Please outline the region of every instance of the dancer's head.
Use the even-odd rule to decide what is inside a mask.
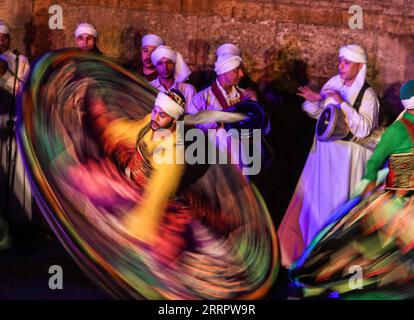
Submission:
[[[155,131],[161,129],[168,129],[172,130],[175,126],[176,122],[184,113],[185,100],[181,93],[173,89],[167,93],[159,92],[155,101],[152,113],[151,120],[151,128]]]

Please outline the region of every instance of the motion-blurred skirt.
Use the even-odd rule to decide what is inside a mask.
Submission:
[[[409,191],[378,190],[364,201],[359,197],[352,199],[338,210],[323,230],[317,235],[301,257],[293,265],[290,271],[291,278],[298,286],[303,287],[304,297],[338,297],[346,299],[401,299],[414,298],[414,191]]]
[[[168,203],[155,245],[151,246],[139,241],[123,231],[121,221],[132,208],[139,207],[149,184],[145,179],[132,182],[105,154],[88,121],[88,95],[99,95],[107,104],[111,112],[131,119],[141,119],[151,112],[156,93],[144,79],[130,73],[107,58],[71,50],[48,53],[38,60],[32,72],[19,110],[20,118],[18,136],[36,199],[45,217],[62,243],[75,260],[92,279],[118,298],[177,299],[252,299],[265,297],[276,278],[278,266],[277,238],[269,213],[258,191],[251,185],[234,165],[213,164],[200,176]]]

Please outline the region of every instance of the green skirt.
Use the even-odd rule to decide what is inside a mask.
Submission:
[[[414,192],[389,191],[379,190],[366,199],[359,197],[352,199],[337,211],[325,228],[321,230],[299,259],[293,264],[290,270],[290,276],[296,285],[302,287],[305,298],[314,297],[328,297],[348,299],[414,299]]]

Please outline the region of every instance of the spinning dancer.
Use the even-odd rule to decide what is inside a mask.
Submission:
[[[268,212],[257,191],[246,180],[235,166],[230,164],[212,164],[199,166],[187,163],[185,136],[192,128],[187,126],[181,135],[182,120],[188,125],[214,121],[227,122],[239,121],[246,116],[235,113],[207,111],[192,115],[184,115],[184,97],[177,91],[154,93],[153,89],[144,79],[134,76],[106,58],[75,51],[64,51],[49,54],[38,61],[25,95],[21,139],[42,212],[67,249],[88,274],[117,296],[138,298],[205,299],[255,298],[266,296],[277,272],[277,250],[276,237]],[[83,113],[76,112],[67,103],[76,92],[83,93]],[[85,142],[101,146],[101,152],[90,153],[84,148]],[[74,116],[81,117],[79,121],[73,121]],[[79,91],[78,85],[87,89]]]

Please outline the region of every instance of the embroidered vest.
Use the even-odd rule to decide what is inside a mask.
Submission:
[[[395,154],[390,156],[389,161],[389,172],[387,178],[386,185],[386,189],[395,190],[414,190],[414,147],[411,153]],[[410,137],[414,145],[414,126],[411,122],[403,118],[399,121],[402,121],[406,127]]]

